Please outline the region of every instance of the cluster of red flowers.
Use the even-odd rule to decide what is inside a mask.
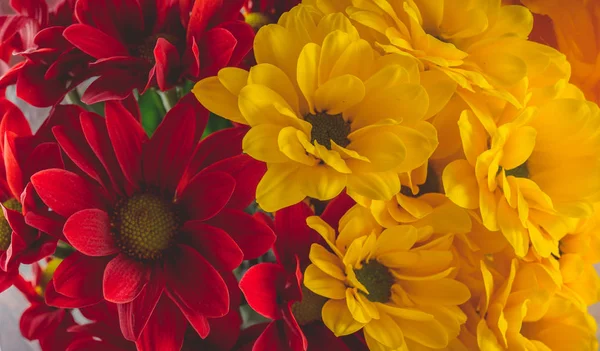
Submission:
[[[244,65],[251,50],[255,31],[244,17],[259,12],[273,20],[299,1],[159,0],[58,0],[49,5],[45,0],[10,0],[13,12],[0,17],[0,61],[5,69],[0,84],[2,89],[15,85],[17,97],[36,107],[52,107],[40,130],[32,131],[24,113],[5,97],[0,100],[0,191],[3,216],[0,222],[0,292],[13,286],[23,293],[31,305],[23,314],[19,325],[24,338],[38,341],[43,351],[108,350],[305,350],[309,343],[320,349],[340,350],[365,348],[362,339],[335,337],[318,319],[318,296],[302,287],[302,271],[307,267],[310,244],[323,240],[305,224],[317,207],[302,203],[278,212],[274,220],[263,212],[250,211],[257,185],[267,166],[242,153],[242,139],[248,127],[236,126],[204,135],[210,115],[189,92],[189,83],[217,73],[223,67]],[[144,129],[139,97],[149,91],[173,103],[156,130]],[[331,202],[321,216],[334,226],[354,202],[345,195]],[[273,321],[249,326],[240,313],[246,305]],[[22,263],[33,268],[33,279],[21,277]],[[272,248],[275,254],[275,262],[258,264]],[[103,109],[90,107],[102,101]],[[73,318],[76,310],[85,318]]]

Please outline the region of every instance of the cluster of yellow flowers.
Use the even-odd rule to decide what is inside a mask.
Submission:
[[[600,109],[571,82],[571,66],[564,55],[553,48],[527,40],[533,25],[532,13],[525,6],[503,5],[500,0],[306,0],[272,24],[262,28],[256,35],[254,50],[257,64],[248,71],[230,67],[198,83],[193,92],[211,112],[250,127],[242,145],[247,154],[267,164],[268,170],[257,188],[257,204],[270,213],[310,198],[328,201],[345,190],[357,203],[333,229],[318,217],[309,217],[308,225],[322,235],[329,247],[313,245],[304,278],[305,287],[328,299],[322,310],[323,323],[339,337],[362,330],[369,350],[597,350],[596,325],[586,308],[600,299],[600,281],[592,265],[600,260]],[[582,81],[600,73],[599,64],[593,72],[574,78],[591,97],[595,88]],[[578,54],[589,44],[571,48]]]

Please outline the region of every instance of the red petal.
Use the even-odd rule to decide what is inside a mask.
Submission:
[[[31,181],[37,193],[47,206],[57,213],[64,217],[68,217],[80,210],[94,208],[104,209],[105,205],[99,194],[99,190],[92,185],[79,175],[60,169],[50,169],[36,173],[31,177]]]
[[[181,313],[178,308],[167,296],[163,294],[158,303],[140,337],[136,344],[138,351],[152,351],[156,350],[165,351],[180,351],[182,347],[185,332],[188,325],[184,317]]]
[[[201,70],[201,77],[216,75],[219,70],[224,67],[227,66],[232,56],[237,43],[237,41],[233,34],[226,29],[222,28],[214,28],[206,32],[199,43],[199,47],[201,54],[200,61],[202,65]]]
[[[44,294],[45,301],[48,306],[52,306],[62,308],[80,308],[96,304],[101,301],[101,297],[99,298],[96,296],[91,296],[79,298],[74,298],[66,296],[56,292],[54,285],[54,281],[52,279],[47,285]]]
[[[196,127],[196,111],[189,104],[182,100],[172,109],[167,114],[156,130],[149,142],[144,145],[143,155],[144,177],[146,184],[160,186],[167,189],[175,189],[191,156],[195,144],[194,140]]]
[[[286,287],[288,274],[283,266],[275,263],[263,263],[252,267],[245,273],[241,280],[239,285],[249,305],[256,311],[267,318],[274,319],[282,319],[280,303],[284,304],[288,301],[280,301]]]
[[[17,12],[27,17],[35,19],[38,23],[43,24],[47,21],[48,7],[45,1],[41,0],[10,0],[10,6]]]
[[[110,186],[110,183],[106,185],[107,175],[102,165],[98,160],[84,138],[83,134],[80,135],[75,132],[70,132],[66,126],[57,126],[51,129],[58,143],[70,159],[84,172],[99,183],[105,186]]]
[[[136,261],[123,254],[120,254],[109,262],[104,272],[103,284],[104,298],[108,301],[119,304],[131,302],[139,295],[149,281],[150,275],[150,267],[142,262]]]
[[[121,102],[126,109],[133,115],[136,120],[136,121],[141,122],[141,112],[138,104],[134,95],[132,94],[131,94],[121,101]]]
[[[231,197],[235,188],[235,181],[229,174],[222,172],[201,172],[192,179],[188,185],[179,196],[180,202],[184,207],[187,214],[192,220],[205,220],[213,217],[223,209]]]
[[[35,64],[28,62],[22,66],[19,72],[17,82],[17,96],[35,107],[47,107],[56,105],[60,102],[68,91],[65,83],[58,79],[47,80],[44,77],[47,67],[40,64]]]
[[[253,201],[255,197],[256,188],[266,171],[266,164],[262,162],[253,159],[249,156],[244,154],[232,157],[215,163],[208,167],[205,171],[222,171],[231,175],[234,179],[236,183],[235,190],[226,207],[243,210],[248,207]]]
[[[224,230],[233,238],[244,253],[244,260],[253,259],[259,257],[268,251],[272,246],[275,240],[275,235],[269,226],[257,220],[250,215],[240,210],[230,209],[225,208],[219,214],[210,220],[208,223]]]
[[[95,114],[85,112],[80,115],[80,122],[86,139],[96,156],[104,167],[116,191],[122,193],[128,188],[125,183],[124,177],[111,144],[104,118]]]
[[[243,21],[231,21],[231,22],[222,23],[221,27],[227,29],[235,38],[237,42],[236,43],[234,50],[228,63],[228,66],[238,66],[250,51],[253,45],[255,35],[254,31],[250,25]]]
[[[0,135],[4,135],[8,132],[12,132],[19,136],[28,136],[32,135],[32,133],[27,120],[19,108],[9,101],[10,100],[3,99],[0,101],[2,105],[1,110],[3,114],[0,124]]]
[[[131,95],[132,90],[136,88],[140,82],[139,79],[125,71],[121,70],[118,70],[113,72],[105,72],[88,87],[84,93],[81,99],[83,103],[90,105],[101,102],[112,100],[122,100]]]
[[[173,262],[168,262],[166,275],[167,291],[174,301],[179,306],[185,306],[187,311],[207,317],[222,317],[228,312],[229,304],[229,296],[226,284],[215,268],[208,263],[201,255],[189,246],[180,245],[177,259]]]
[[[339,221],[344,214],[357,203],[348,195],[344,192],[343,192],[332,200],[329,203],[324,211],[321,215],[321,218],[326,222],[333,228],[338,228]]]
[[[3,145],[4,163],[6,175],[5,176],[13,198],[19,198],[24,189],[25,182],[23,173],[17,159],[17,150],[15,144],[15,138],[18,136],[10,131],[8,134],[4,135]]]
[[[63,36],[76,47],[87,54],[97,59],[106,58],[116,56],[129,56],[129,53],[127,49],[120,41],[93,27],[83,24],[74,24],[70,26],[63,32]]]
[[[39,339],[45,335],[54,331],[62,321],[66,312],[64,309],[54,309],[49,307],[44,304],[34,304],[24,311],[21,317],[19,325],[20,325],[20,330],[22,335],[29,340],[34,340]]]
[[[62,261],[56,270],[53,277],[54,287],[58,293],[71,297],[78,298],[84,298],[93,297],[99,302],[102,298],[102,278],[104,270],[110,258],[96,258],[85,256],[77,252],[74,252]]]
[[[137,185],[142,178],[141,176],[142,144],[148,140],[148,138],[140,123],[120,104],[116,102],[107,102],[105,107],[106,109],[106,124],[111,142],[124,175],[132,184]]]
[[[21,163],[24,167],[24,174],[29,175],[33,174],[42,170],[53,168],[64,168],[64,164],[60,147],[56,142],[46,142],[38,144],[28,157],[27,161]],[[36,139],[31,138],[31,141],[36,142]],[[17,149],[19,148],[19,144],[17,144]]]
[[[275,217],[275,232],[277,236],[277,241],[275,242],[274,249],[278,261],[290,269],[295,269],[297,256],[300,261],[301,267],[307,267],[310,263],[308,256],[312,243],[320,242],[321,236],[307,226],[306,221],[307,217],[315,215],[306,203],[302,202],[297,204],[283,209],[276,212]]]
[[[148,283],[139,295],[131,302],[117,305],[119,316],[119,321],[122,333],[126,339],[134,341],[138,339],[151,316],[163,292],[165,285],[163,274],[161,270],[155,269],[152,274]]]
[[[113,37],[118,38],[122,35],[129,35],[133,37],[137,37],[143,33],[139,33],[143,28],[143,23],[142,12],[138,1],[134,0],[78,0],[75,5],[75,16],[78,22],[92,26]]]
[[[230,271],[238,267],[241,263],[243,259],[243,254],[235,241],[223,230],[206,224],[200,221],[188,221],[183,225],[183,230],[186,234],[185,239],[185,243],[196,249],[200,254],[219,270]]]
[[[95,209],[89,209],[80,211],[72,215],[66,222],[63,229],[65,237],[69,240],[69,243],[82,253],[89,256],[107,256],[118,252],[119,250],[115,243],[114,237],[111,232],[110,225],[110,219],[107,213],[101,210]]]
[[[159,38],[154,49],[154,55],[156,63],[156,77],[158,86],[161,91],[165,91],[173,87],[179,79],[181,74],[181,62],[179,53],[176,47],[163,38]]]
[[[18,273],[18,271],[17,270],[13,270],[9,272],[6,272],[2,270],[0,270],[0,293],[11,287]]]
[[[255,351],[290,351],[285,335],[282,330],[283,326],[281,325],[282,321],[272,321],[267,327],[261,335],[257,339],[252,350]]]
[[[195,1],[192,9],[186,8],[180,9],[184,13],[188,13],[189,10],[190,16],[187,30],[188,36],[187,40],[189,41],[191,36],[197,39],[201,37],[209,23],[211,18],[219,9],[222,6],[223,0],[199,0]]]

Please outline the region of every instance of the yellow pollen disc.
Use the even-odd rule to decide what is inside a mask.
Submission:
[[[10,247],[11,241],[12,229],[3,214],[0,220],[0,251],[5,251]],[[22,207],[20,203],[15,199],[11,198],[3,203],[3,206],[8,209],[14,210],[20,212],[22,211]]]
[[[153,260],[162,257],[163,251],[170,247],[173,239],[179,227],[179,219],[175,211],[173,204],[156,195],[149,193],[137,194],[130,198],[122,199],[116,206],[112,216],[111,224],[113,228],[113,234],[117,237],[117,242],[123,253],[140,260]]]

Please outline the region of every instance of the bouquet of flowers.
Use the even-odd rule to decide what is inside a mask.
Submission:
[[[596,323],[587,308],[600,300],[600,280],[592,264],[600,262],[600,31],[600,2],[591,0],[307,0],[59,0],[9,0],[10,10],[0,17],[0,192],[3,215],[0,220],[0,292],[14,286],[31,302],[19,321],[24,338],[39,341],[42,351],[152,351],[487,350],[597,350]],[[45,114],[42,120],[32,118],[34,106]],[[28,265],[33,275],[22,274]]]

